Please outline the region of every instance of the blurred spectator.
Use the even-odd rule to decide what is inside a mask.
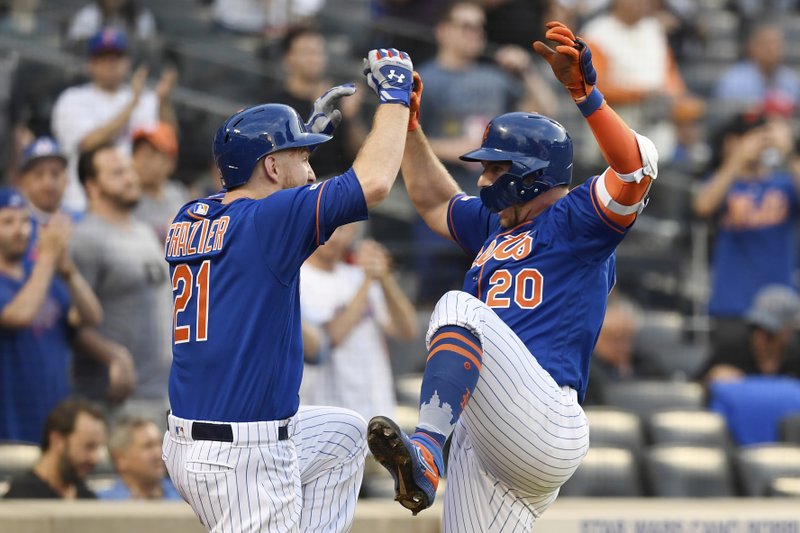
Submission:
[[[133,135],[133,166],[140,179],[142,191],[141,197],[133,212],[134,216],[150,225],[161,242],[165,240],[167,228],[182,205],[189,201],[188,192],[182,184],[170,179],[174,173],[178,155],[178,141],[174,129],[168,123],[160,122],[155,128],[147,130],[137,130]]]
[[[281,38],[289,26],[300,21],[313,19],[314,15],[321,9],[326,0],[213,0],[213,17],[218,27],[231,32],[246,35],[264,35],[269,38]]]
[[[156,36],[156,21],[154,16],[148,8],[141,6],[137,0],[95,0],[77,11],[70,21],[67,38],[71,42],[82,42],[91,37],[104,28],[115,28],[129,35],[136,40],[145,41],[152,39]]]
[[[553,92],[533,65],[529,51],[513,45],[501,47],[495,55],[496,65],[477,62],[486,46],[484,11],[479,4],[459,1],[446,10],[434,30],[438,47],[436,58],[417,67],[423,80],[425,104],[421,110],[421,122],[433,150],[463,190],[470,194],[477,194],[477,177],[480,173],[480,165],[461,161],[458,157],[479,145],[489,120],[502,113],[517,110],[525,110],[553,114],[556,100]],[[413,229],[416,249],[415,265],[420,282],[417,301],[434,303],[446,290],[460,286],[464,269],[461,254],[456,260],[447,252],[454,249],[451,243],[433,233],[417,216]]]
[[[285,104],[294,108],[302,117],[308,117],[311,113],[314,100],[331,87],[331,83],[325,79],[326,67],[326,39],[314,26],[303,24],[291,27],[282,40],[282,62],[285,73],[284,85],[276,92],[268,96],[267,101]],[[311,160],[318,178],[322,179],[338,175],[346,171],[351,165],[368,131],[359,117],[362,91],[358,91],[353,95],[340,100],[342,119],[332,140],[315,148],[311,156]]]
[[[800,377],[800,353],[795,339],[800,311],[800,297],[795,290],[790,287],[778,285],[768,285],[758,292],[752,305],[745,317],[747,330],[749,334],[748,342],[739,348],[715,352],[701,374],[702,379],[708,382],[719,380],[733,380],[752,375]]]
[[[589,21],[581,33],[591,47],[594,66],[598,72],[599,86],[606,99],[633,129],[651,138],[658,148],[663,157],[673,153],[675,142],[674,120],[695,120],[702,112],[702,105],[700,101],[690,96],[669,48],[665,30],[660,20],[654,16],[653,0],[612,0],[610,11]]]
[[[66,167],[66,158],[55,141],[46,137],[37,139],[23,150],[23,165],[18,174],[17,183],[22,194],[26,197],[33,224],[28,257],[32,261],[36,258],[39,227],[48,223],[60,210],[61,201],[67,184]],[[93,328],[82,326],[70,337],[75,357],[90,357],[100,362],[109,369],[109,396],[112,401],[120,402],[131,393],[135,384],[135,372],[131,354],[125,347],[102,336]]]
[[[174,111],[169,99],[176,77],[175,70],[165,69],[155,92],[145,88],[148,72],[146,67],[140,66],[133,75],[130,85],[124,83],[132,65],[128,56],[128,43],[126,34],[111,27],[96,34],[88,41],[88,69],[91,82],[66,89],[57,99],[52,115],[52,131],[70,159],[71,176],[64,201],[66,206],[72,210],[84,211],[86,203],[84,194],[74,175],[74,167],[80,154],[112,141],[128,155],[132,151],[132,132],[140,128],[152,128],[160,120],[176,125]]]
[[[783,114],[788,115],[792,113],[800,102],[800,78],[791,68],[784,64],[784,40],[783,33],[779,25],[771,23],[762,23],[754,28],[746,42],[744,59],[727,70],[720,78],[715,89],[715,99],[742,107],[754,107],[759,106],[784,110]]]
[[[666,378],[667,374],[653,359],[645,357],[635,349],[635,338],[640,326],[641,311],[626,297],[613,292],[609,299],[602,327],[590,363],[590,378],[584,403],[586,405],[606,405],[606,389],[611,383],[635,379],[655,379]]]
[[[102,309],[91,289],[72,263],[67,252],[71,228],[69,217],[57,215],[41,228],[34,260],[26,256],[31,235],[31,222],[24,197],[14,189],[4,188],[0,191],[0,323],[0,396],[2,403],[0,414],[0,440],[38,441],[45,418],[52,408],[70,393],[70,367],[69,328],[83,324],[94,325],[102,319]]]
[[[347,264],[359,228],[359,224],[350,224],[337,229],[333,236],[308,259],[301,269],[301,306],[304,320],[324,330],[328,337],[332,349],[328,359],[313,365],[306,365],[300,394],[302,402],[311,405],[331,405],[355,410],[367,420],[380,413],[393,413],[395,408],[394,386],[384,333],[411,341],[417,334],[416,314],[412,305],[399,286],[391,270],[391,258],[385,249],[375,241],[362,240],[354,252],[355,264]]]
[[[132,212],[141,194],[139,181],[127,156],[112,144],[106,144],[83,154],[79,162],[79,174],[89,200],[89,212],[76,228],[72,248],[75,263],[95,290],[105,312],[105,319],[97,328],[101,334],[126,347],[133,356],[138,383],[131,397],[119,408],[107,400],[109,377],[107,368],[99,362],[86,358],[75,358],[75,387],[84,395],[103,404],[113,414],[136,414],[161,422],[167,409],[167,387],[171,356],[171,294],[166,263],[163,259],[163,243],[158,241],[150,227],[134,218]]]
[[[181,496],[166,475],[166,468],[162,459],[162,447],[163,435],[157,425],[150,420],[142,417],[122,417],[112,427],[108,443],[109,451],[119,477],[114,486],[98,493],[99,499],[106,500],[182,500]]]
[[[716,229],[712,254],[712,283],[708,311],[712,319],[712,353],[723,353],[746,344],[746,314],[759,290],[770,284],[793,286],[793,276],[796,265],[796,225],[798,217],[798,183],[800,175],[794,178],[782,168],[787,144],[791,144],[791,131],[783,122],[769,121],[760,113],[742,112],[733,117],[722,129],[715,140],[711,174],[695,193],[693,204],[696,215],[715,221]]]
[[[93,499],[97,496],[86,486],[85,480],[99,462],[106,442],[106,425],[102,413],[96,406],[82,400],[67,400],[57,405],[49,414],[40,433],[42,454],[33,469],[16,477],[11,480],[9,489],[3,498],[12,499]]]
[[[59,211],[67,182],[66,168],[67,160],[57,143],[51,137],[41,137],[36,139],[24,148],[21,155],[21,165],[17,172],[16,183],[20,191],[27,199],[29,209],[35,225],[47,223],[52,216]],[[30,242],[34,244],[36,239],[35,235]]]

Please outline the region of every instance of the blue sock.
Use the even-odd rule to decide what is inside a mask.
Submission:
[[[415,431],[415,436],[420,433],[432,440],[441,448],[464,409],[478,381],[483,351],[480,341],[468,330],[459,326],[448,325],[439,329],[432,339],[421,388],[419,421]]]

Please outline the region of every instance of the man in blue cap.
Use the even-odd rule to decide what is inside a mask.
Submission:
[[[0,192],[0,440],[39,442],[46,415],[70,393],[69,380],[70,352],[68,342],[70,327],[84,324],[91,325],[99,323],[103,315],[100,305],[91,289],[72,263],[67,252],[70,233],[70,220],[65,214],[57,214],[40,230],[38,244],[34,254],[27,253],[31,232],[31,221],[25,198],[14,189],[2,188]]]
[[[70,179],[64,200],[66,206],[72,210],[83,211],[86,205],[85,195],[77,179],[75,164],[80,154],[110,142],[130,156],[132,144],[132,132],[141,128],[150,129],[160,120],[176,125],[175,115],[169,99],[176,77],[174,69],[165,69],[157,86],[152,90],[145,88],[149,70],[144,66],[138,67],[131,77],[130,83],[125,83],[131,68],[131,62],[128,52],[128,40],[125,33],[115,28],[105,28],[89,39],[87,47],[89,83],[69,88],[59,95],[53,110],[51,129],[70,160]]]

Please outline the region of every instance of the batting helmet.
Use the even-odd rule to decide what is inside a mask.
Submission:
[[[217,131],[213,141],[213,153],[215,162],[221,173],[222,184],[224,188],[229,189],[247,183],[258,161],[266,155],[289,148],[312,147],[330,140],[332,136],[308,132],[299,114],[289,106],[281,104],[263,104],[239,111],[226,120]]]
[[[489,161],[510,161],[511,166],[508,172],[500,177],[490,186],[481,188],[480,198],[489,211],[498,212],[512,205],[525,203],[555,186],[571,184],[572,175],[572,142],[570,136],[561,124],[547,117],[535,113],[514,112],[497,116],[487,125],[480,148],[463,155],[459,159],[472,162]]]

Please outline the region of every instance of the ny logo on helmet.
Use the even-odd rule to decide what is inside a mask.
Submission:
[[[391,69],[388,74],[387,79],[396,79],[398,84],[399,83],[403,83],[404,77],[405,79],[405,74],[396,74],[395,70]]]

